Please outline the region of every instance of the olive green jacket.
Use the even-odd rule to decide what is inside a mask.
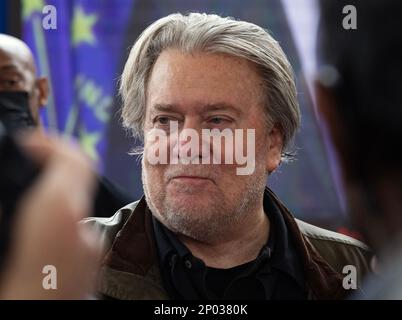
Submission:
[[[100,297],[116,299],[169,299],[163,286],[158,264],[157,252],[153,232],[152,215],[143,197],[142,199],[124,207],[110,218],[86,218],[83,223],[91,225],[100,232],[105,255],[100,271],[98,289]],[[289,211],[268,188],[268,194],[281,211],[290,233],[296,241],[296,247],[301,256],[309,299],[343,299],[351,290],[345,289],[343,285],[344,279],[343,268],[347,265],[355,266],[357,273],[357,287],[370,268],[371,253],[364,244],[350,237],[326,230],[309,224],[294,218]]]

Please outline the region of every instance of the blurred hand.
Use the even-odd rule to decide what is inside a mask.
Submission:
[[[100,254],[99,240],[92,231],[77,223],[90,212],[94,190],[94,175],[89,161],[75,148],[66,142],[56,138],[48,138],[37,132],[24,137],[21,142],[35,160],[41,163],[43,169],[39,178],[23,197],[17,209],[15,223],[13,228],[9,258],[1,275],[0,290],[0,299],[83,299],[89,297],[95,288],[96,273]],[[57,273],[57,289],[44,289],[43,281],[47,274],[43,272],[46,265],[54,266]]]

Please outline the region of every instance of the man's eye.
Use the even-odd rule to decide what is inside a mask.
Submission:
[[[161,116],[159,117],[158,117],[154,119],[154,123],[158,124],[165,125],[169,124],[170,118],[165,116]]]
[[[11,79],[6,79],[1,81],[1,86],[5,88],[15,88],[13,87],[17,86],[18,82],[17,80]]]
[[[218,125],[228,121],[228,119],[221,117],[213,117],[208,120],[208,121],[213,124],[217,124]]]

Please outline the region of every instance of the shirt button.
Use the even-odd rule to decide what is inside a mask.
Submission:
[[[192,268],[192,264],[190,260],[186,260],[185,263],[185,265],[187,269],[191,269]]]
[[[267,259],[271,258],[272,254],[272,251],[270,247],[267,246],[263,248],[262,255],[267,258],[269,258]]]

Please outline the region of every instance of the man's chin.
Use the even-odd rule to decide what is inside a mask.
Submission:
[[[215,185],[209,183],[201,185],[188,185],[184,186],[180,184],[170,183],[166,189],[166,197],[172,200],[176,200],[189,202],[200,203],[207,201],[211,199],[211,195],[219,191],[215,189]]]
[[[165,204],[164,216],[161,219],[162,223],[173,232],[201,241],[211,240],[212,235],[211,232],[216,229],[215,225],[218,218],[215,211],[211,211],[209,206],[205,203],[183,202],[179,201],[175,200]]]
[[[198,193],[182,192],[171,192],[173,193],[168,193],[165,200],[170,208],[176,208],[177,210],[186,211],[196,211],[194,212],[206,210],[212,206],[211,199],[211,195],[207,193],[202,192]]]

